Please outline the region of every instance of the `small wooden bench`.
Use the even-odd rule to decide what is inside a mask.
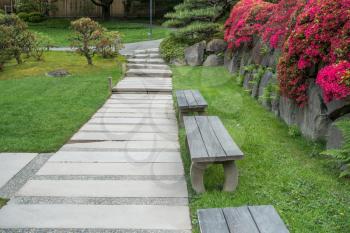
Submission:
[[[213,209],[204,209],[198,210],[198,217],[201,233],[289,233],[289,231],[273,206],[267,205],[269,206],[247,206],[235,208]]]
[[[182,127],[183,125],[183,116],[192,113],[197,113],[201,116],[205,112],[208,105],[207,103],[201,94],[198,90],[180,90],[176,91],[177,100],[179,111],[179,120]]]
[[[198,193],[206,192],[203,181],[204,172],[208,165],[215,163],[223,164],[225,176],[224,191],[230,192],[235,190],[238,184],[238,171],[234,162],[243,158],[243,154],[227,131],[219,118],[215,116],[184,116],[184,121],[187,139],[187,143],[192,161],[191,170],[192,188]]]

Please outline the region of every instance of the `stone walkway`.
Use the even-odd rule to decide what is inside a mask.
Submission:
[[[70,142],[65,145],[56,153],[47,162],[15,195],[8,205],[0,209],[0,232],[158,232],[191,233],[191,224],[188,205],[188,193],[179,148],[177,123],[173,107],[171,75],[170,70],[159,57],[158,49],[137,50],[129,61],[129,70],[126,76],[114,89],[114,93],[101,109],[72,137]]]

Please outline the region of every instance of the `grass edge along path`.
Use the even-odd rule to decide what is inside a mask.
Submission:
[[[302,137],[291,137],[288,133],[288,127],[271,113],[266,110],[237,84],[234,77],[222,67],[213,68],[195,67],[173,67],[173,74],[174,90],[185,89],[199,89],[209,104],[208,115],[218,115],[230,133],[245,154],[244,160],[237,162],[240,175],[238,189],[233,193],[221,192],[223,181],[223,169],[218,165],[211,166],[207,171],[205,177],[205,185],[208,192],[197,196],[190,187],[189,171],[190,165],[190,157],[185,145],[185,134],[184,129],[180,129],[181,152],[189,185],[191,213],[195,231],[199,233],[197,219],[197,208],[235,207],[245,205],[274,205],[291,232],[347,233],[350,228],[350,184],[349,180],[338,178],[338,170],[334,167],[335,163],[319,155],[323,148],[322,144],[311,142]]]
[[[63,52],[46,52],[45,61],[39,62],[29,59],[19,66],[15,62],[7,63],[4,71],[0,73],[0,152],[36,152],[40,153],[53,152],[60,148],[103,104],[110,95],[108,87],[107,77],[112,77],[115,84],[122,75],[122,65],[123,59],[105,59],[95,56],[93,66],[87,66],[85,58],[75,53]],[[62,68],[67,69],[72,75],[64,78],[54,78],[45,76],[47,72]]]

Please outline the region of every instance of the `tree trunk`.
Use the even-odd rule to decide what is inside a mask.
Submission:
[[[103,20],[107,21],[108,20],[110,19],[110,5],[106,6],[103,6],[102,9],[102,16]]]
[[[17,62],[17,64],[22,64],[21,53],[17,54],[19,53],[15,54],[15,58]]]
[[[86,55],[86,60],[87,58],[88,65],[93,65],[92,57],[88,55]]]

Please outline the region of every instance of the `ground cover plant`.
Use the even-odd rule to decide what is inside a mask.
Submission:
[[[199,232],[196,218],[197,218],[196,210],[201,208],[228,207],[271,204],[276,208],[291,232],[347,233],[350,228],[350,185],[349,180],[337,178],[339,174],[335,162],[320,154],[324,145],[308,141],[297,135],[291,138],[288,126],[275,118],[274,114],[267,111],[236,83],[236,79],[222,67],[216,68],[194,67],[174,67],[174,89],[199,89],[209,104],[208,115],[218,115],[230,133],[245,154],[244,160],[238,162],[240,177],[238,189],[233,193],[221,192],[223,181],[223,169],[218,165],[210,167],[207,171],[205,177],[205,185],[208,191],[201,195],[197,195],[190,191],[190,203],[195,232]],[[185,131],[181,128],[180,135],[181,151],[189,184],[190,157],[185,145]]]
[[[0,198],[0,208],[5,205],[8,200]]]
[[[103,59],[99,57],[94,57],[94,66],[87,66],[84,58],[75,53],[59,52],[46,52],[44,62],[38,62],[35,58],[26,59],[23,64],[17,65],[13,59],[0,74],[0,151],[5,152],[52,152],[58,149],[82,126],[105,101],[109,95],[107,77],[112,76],[114,83],[120,78],[122,71],[120,64],[120,58],[110,59]],[[70,72],[71,76],[60,78],[47,77],[46,73],[58,69],[65,69]]]
[[[117,31],[121,33],[123,43],[129,43],[143,41],[148,40],[149,26],[147,20],[121,20],[113,19],[109,21],[98,21],[101,25],[110,31]],[[73,35],[73,30],[70,29],[70,19],[50,19],[40,23],[29,23],[29,28],[31,31],[38,32],[42,33],[51,37],[53,41],[53,44],[57,47],[69,47],[70,43],[68,39]],[[155,25],[153,29],[153,34],[152,39],[158,39],[165,38],[169,34],[170,30],[166,28]]]

